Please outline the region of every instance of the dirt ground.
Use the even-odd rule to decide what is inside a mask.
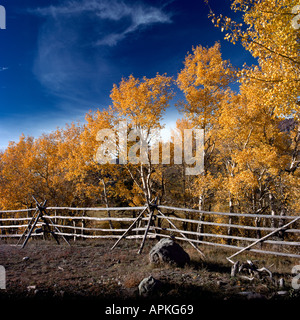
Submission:
[[[162,285],[153,298],[167,301],[173,299],[187,299],[191,301],[208,300],[212,301],[241,300],[253,299],[279,301],[300,301],[299,291],[292,288],[291,283],[292,277],[291,270],[298,261],[281,258],[268,258],[264,260],[262,256],[247,256],[243,259],[250,258],[260,267],[264,266],[269,268],[273,275],[271,280],[266,273],[259,278],[251,280],[238,276],[230,277],[231,264],[225,259],[229,252],[203,247],[206,258],[204,262],[195,250],[187,245],[182,245],[191,257],[191,263],[183,268],[167,265],[154,266],[150,264],[148,255],[151,248],[158,240],[148,240],[141,255],[137,254],[140,242],[129,240],[123,240],[113,251],[109,250],[115,241],[107,240],[80,241],[72,242],[70,247],[66,244],[57,245],[54,241],[31,240],[24,249],[11,244],[0,242],[0,265],[4,266],[6,271],[6,290],[0,290],[0,302],[6,300],[35,299],[54,299],[63,301],[69,299],[86,299],[105,300],[114,299],[125,300],[129,299],[138,301],[144,299],[139,297],[138,285],[142,279],[151,275],[160,281]],[[283,277],[285,281],[284,286],[279,286],[279,281]]]

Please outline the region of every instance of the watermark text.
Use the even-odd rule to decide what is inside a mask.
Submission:
[[[292,285],[293,289],[297,290],[300,289],[300,265],[295,265],[292,269],[292,274],[296,274],[292,279]]]
[[[194,311],[193,305],[180,305],[174,304],[166,305],[161,304],[155,305],[153,304],[147,307],[133,306],[120,306],[113,304],[105,308],[105,315],[111,315],[130,316],[135,319],[139,315],[141,316],[149,314],[150,315],[192,315]]]
[[[6,10],[4,6],[0,5],[0,29],[6,29]]]
[[[161,164],[165,165],[176,164],[185,164],[185,175],[196,175],[201,174],[204,170],[204,130],[200,129],[184,129],[183,132],[179,130],[174,130],[173,141],[162,141],[160,135],[160,129],[148,130],[137,128],[129,128],[126,121],[120,121],[117,129],[101,129],[97,134],[96,140],[103,143],[98,147],[96,154],[96,159],[97,163],[102,164],[110,163],[111,164],[142,164],[146,165],[153,164]]]
[[[0,290],[5,290],[6,288],[6,271],[4,267],[5,266],[0,265]]]
[[[292,20],[291,23],[293,28],[297,30],[300,28],[300,5],[297,5],[292,8],[292,14],[295,14],[295,16]]]

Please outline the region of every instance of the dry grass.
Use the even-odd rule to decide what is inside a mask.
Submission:
[[[5,266],[7,273],[7,291],[0,291],[0,298],[9,298],[14,299],[20,297],[25,298],[32,297],[33,292],[28,291],[28,286],[36,286],[34,297],[60,298],[59,299],[84,297],[96,299],[138,299],[138,285],[142,279],[151,275],[163,284],[162,289],[156,294],[159,299],[183,298],[195,300],[199,299],[212,300],[219,300],[240,298],[239,293],[245,291],[257,292],[264,295],[269,299],[289,299],[293,294],[283,297],[278,297],[274,294],[279,290],[278,280],[283,277],[288,285],[283,289],[292,293],[291,285],[291,269],[296,264],[300,264],[298,260],[248,253],[238,256],[238,260],[250,259],[260,267],[264,266],[270,269],[274,276],[274,280],[262,279],[251,281],[239,278],[230,278],[231,265],[225,258],[233,253],[228,250],[205,246],[201,248],[206,255],[206,259],[202,260],[199,254],[188,244],[182,245],[191,257],[191,263],[183,268],[178,268],[171,265],[150,265],[148,255],[151,248],[156,242],[155,240],[148,240],[141,255],[136,254],[141,241],[123,240],[112,252],[110,248],[114,242],[109,240],[93,240],[73,242],[71,247],[64,245],[58,246],[54,242],[40,241],[30,241],[24,250],[0,242],[0,265]],[[26,256],[28,260],[22,260]]]

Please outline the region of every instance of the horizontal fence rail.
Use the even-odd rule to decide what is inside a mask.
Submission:
[[[300,227],[300,221],[299,216],[288,216],[260,214],[216,212],[211,212],[193,209],[160,205],[155,207],[158,212],[163,211],[163,215],[156,214],[147,234],[147,238],[170,237],[182,241],[188,241],[197,245],[207,245],[233,249],[238,251],[257,242],[261,238],[271,233],[275,234],[248,250],[253,252],[295,258],[300,258]],[[56,234],[75,239],[119,239],[127,230],[130,225],[136,220],[136,216],[142,211],[147,209],[146,205],[138,207],[119,207],[105,208],[101,207],[89,208],[59,207],[46,207],[47,213],[44,217],[49,219],[53,222],[52,226],[60,229]],[[0,239],[13,238],[20,238],[28,225],[37,209],[31,208],[29,209],[0,211]],[[143,239],[149,218],[146,213],[136,226],[126,235],[126,239]],[[45,236],[44,233],[37,233],[33,232],[31,236],[38,237]],[[289,227],[276,232],[277,228],[290,223]],[[41,229],[45,224],[40,220],[36,227]]]

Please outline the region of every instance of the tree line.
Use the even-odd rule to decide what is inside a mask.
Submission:
[[[297,2],[293,0],[283,0],[279,3],[274,0],[234,0],[231,9],[242,13],[242,22],[236,22],[227,17],[210,12],[210,17],[214,25],[222,30],[225,38],[233,43],[241,43],[257,60],[257,65],[238,68],[222,58],[220,42],[216,42],[212,47],[195,46],[185,57],[182,70],[174,77],[158,74],[152,78],[137,79],[132,75],[113,86],[111,93],[112,104],[109,108],[88,112],[85,124],[73,123],[37,138],[21,136],[18,142],[12,142],[0,155],[0,209],[17,209],[33,207],[32,194],[47,200],[53,206],[138,206],[157,197],[159,202],[197,208],[204,210],[274,214],[272,215],[298,214],[300,205],[299,145],[300,137],[299,107],[300,83],[299,29],[295,29],[291,22],[295,15],[292,11]],[[147,144],[152,138],[153,129],[161,129],[164,115],[175,95],[175,88],[180,88],[185,98],[176,104],[183,117],[176,122],[177,130],[173,135],[191,128],[203,129],[205,133],[204,146],[204,170],[200,175],[185,176],[186,163],[174,164],[173,140],[170,144],[171,154],[171,164],[154,164],[149,157],[149,163],[127,164],[110,163],[100,164],[95,157],[101,143],[96,139],[98,131],[105,128],[115,130],[120,120],[126,120],[129,129],[138,128],[146,133]],[[240,86],[238,92],[232,89],[235,82]],[[116,150],[117,158],[121,150]]]

